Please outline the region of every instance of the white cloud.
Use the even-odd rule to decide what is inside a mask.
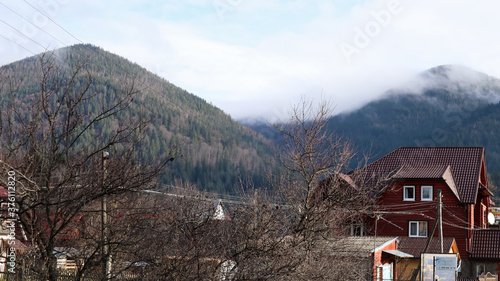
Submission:
[[[337,105],[337,112],[355,107],[410,79],[411,75],[440,64],[461,64],[500,77],[497,55],[500,39],[495,33],[500,20],[495,13],[500,9],[500,4],[493,0],[486,0],[473,3],[463,0],[432,1],[428,0],[315,1],[303,0],[288,1],[280,0],[175,0],[159,2],[142,0],[128,1],[81,1],[51,0],[61,4],[52,10],[53,19],[82,41],[97,45],[140,64],[177,85],[211,102],[236,118],[249,116],[284,117],[290,105],[298,102],[301,95],[319,100],[323,95]],[[0,63],[4,64],[32,54],[0,37]],[[79,42],[50,22],[38,22],[40,27],[68,45]],[[40,53],[41,47],[7,28],[2,28],[0,34],[13,38],[23,46]],[[39,31],[30,38],[49,48],[60,47],[61,43]],[[24,4],[4,1],[7,5],[32,20],[38,13]],[[0,6],[3,19],[19,29],[26,24],[21,18]],[[356,52],[347,59],[340,46],[344,43],[356,47]],[[228,8],[221,17],[215,8],[216,3],[226,3]],[[369,42],[356,46],[356,36],[368,38]],[[42,4],[51,1],[38,1],[39,9],[51,10]],[[390,11],[390,18],[383,18],[385,11]]]

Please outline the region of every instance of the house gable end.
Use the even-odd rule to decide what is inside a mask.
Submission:
[[[447,176],[448,180],[453,179],[456,193],[461,202],[465,204],[475,204],[477,199],[478,183],[482,176],[485,180],[484,147],[401,147],[382,157],[361,169],[353,172],[355,174],[362,174],[359,185],[373,186],[378,183],[390,178],[399,173],[400,178],[402,169],[409,171],[417,169],[420,167],[439,167],[439,169],[449,166],[452,177]],[[436,170],[435,172],[442,172],[441,176],[445,175],[446,170]],[[453,182],[447,181],[448,185],[453,189]]]

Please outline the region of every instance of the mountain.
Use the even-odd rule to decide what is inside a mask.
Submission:
[[[108,101],[111,93],[116,92],[126,83],[134,83],[139,93],[128,110],[110,119],[105,126],[112,126],[118,122],[127,122],[128,118],[142,117],[151,120],[144,137],[144,145],[148,147],[140,157],[151,158],[166,153],[174,146],[182,157],[177,157],[170,165],[160,181],[165,185],[173,184],[177,181],[196,184],[197,188],[222,193],[233,193],[240,185],[241,180],[251,179],[257,186],[264,181],[263,176],[273,158],[270,142],[263,137],[233,120],[229,115],[202,99],[180,88],[126,59],[88,44],[79,44],[50,52],[56,59],[60,65],[70,67],[78,61],[87,60],[86,70],[93,75],[93,82],[90,90],[106,94]],[[0,67],[0,81],[7,76],[17,83],[17,92],[21,95],[32,95],[40,91],[39,72],[41,70],[39,57],[35,56]],[[86,110],[90,110],[106,100],[90,101]],[[89,134],[84,141],[93,142],[92,138]],[[105,128],[92,128],[92,130],[105,130]],[[82,74],[81,81],[84,86],[84,78]]]
[[[500,141],[497,148],[492,142],[496,141],[494,137],[496,131],[500,132],[495,126],[495,116],[498,111],[500,96],[500,80],[464,67],[447,65],[433,68],[421,74],[403,87],[393,89],[385,93],[380,99],[370,102],[358,110],[332,117],[329,122],[329,129],[353,141],[361,153],[369,153],[376,158],[401,146],[442,146],[477,145],[486,146],[490,162],[490,168],[500,169],[500,158],[495,157],[496,149],[500,149]]]
[[[366,164],[366,156],[369,163],[401,146],[485,146],[487,167],[491,179],[500,186],[500,80],[490,76],[462,66],[450,65],[443,65],[424,71],[412,80],[405,83],[382,94],[380,98],[371,102],[356,110],[331,117],[328,122],[328,129],[352,143],[355,148],[357,155],[352,164],[352,168]],[[252,124],[248,126],[258,131],[266,132],[278,144],[283,140],[262,124]]]
[[[379,99],[371,102],[357,110],[335,116],[330,119],[328,128],[350,140],[357,148],[360,162],[366,155],[370,156],[370,162],[401,146],[485,146],[487,166],[491,179],[500,185],[500,80],[462,66],[444,65],[427,70],[411,81],[402,86],[388,91]]]

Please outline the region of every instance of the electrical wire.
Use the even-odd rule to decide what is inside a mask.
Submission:
[[[47,15],[34,6],[32,4],[25,0],[22,0],[26,3],[41,14],[52,22],[60,28],[65,32],[71,36],[82,43],[84,43],[76,37],[71,33],[65,29],[65,28],[60,25]]]
[[[177,107],[182,113],[187,113],[187,109],[175,102],[173,100],[163,93],[162,93],[151,87],[151,85],[145,82],[140,80],[135,80],[138,82],[144,87],[140,89],[141,93],[143,91],[150,90],[159,96],[168,100],[167,107],[170,103]],[[32,8],[37,11],[42,15],[52,22],[62,30],[79,42],[79,43],[84,44],[84,42],[80,39],[74,35],[65,28],[39,9],[27,1],[22,0]],[[110,58],[109,58],[107,53],[101,53],[99,49],[92,48],[91,51],[106,59],[109,62],[125,73],[129,77],[136,78],[138,73],[131,74],[127,69],[125,69]],[[43,45],[28,37],[18,30],[9,24],[3,21],[5,23],[31,41],[39,45],[46,50],[48,50]],[[12,9],[4,5],[6,7],[14,13],[19,16],[25,20],[27,20]],[[38,29],[43,31],[53,38],[56,38],[38,26],[34,25]],[[62,42],[61,40],[55,39],[66,47],[70,47]],[[68,62],[63,58],[59,58],[56,54],[52,53],[55,56],[63,61]],[[196,119],[201,120],[197,115],[192,117]],[[144,108],[151,113],[152,113],[150,109]],[[98,65],[97,65],[102,70],[106,70]],[[175,107],[169,106],[173,109]]]
[[[38,42],[27,36],[22,32],[16,28],[14,27],[10,24],[1,19],[0,18],[0,22],[1,22],[8,26],[19,33],[20,34],[29,40],[33,42],[41,47],[46,50],[46,47],[45,47],[41,44]]]
[[[410,204],[406,203],[402,204],[392,204],[382,205],[387,208],[391,208],[393,207],[398,208],[398,209],[402,207],[417,206],[434,206],[435,208],[435,203],[434,203],[431,201],[427,202],[415,202]]]
[[[9,41],[24,49],[30,53],[34,55],[36,55],[35,53],[21,45],[5,36],[1,34],[0,35],[0,36]]]
[[[468,223],[468,222],[458,217],[451,211],[447,208],[448,207],[443,206],[443,210],[447,212],[448,214],[452,216],[459,221],[467,225]]]
[[[1,5],[5,7],[21,18],[26,22],[30,24],[41,31],[48,35],[55,40],[62,44],[66,46],[67,45],[60,40],[45,30],[41,28],[40,28],[27,19],[26,18],[3,3],[0,2],[0,6]]]
[[[399,230],[404,230],[404,228],[399,226],[393,222],[391,221],[390,221],[382,216],[377,216],[377,218],[379,218],[396,227],[397,228],[401,229]]]

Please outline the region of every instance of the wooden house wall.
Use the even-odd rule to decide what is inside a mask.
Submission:
[[[384,254],[383,251],[390,250],[397,250],[397,245],[396,241],[395,241],[391,243],[382,248],[380,248],[375,252],[371,254],[373,255],[374,253],[374,263],[372,277],[373,275],[373,280],[376,281],[377,279],[377,267],[384,265],[391,264],[393,265],[393,270],[392,275],[394,280],[397,280],[397,275],[395,259],[393,255]]]
[[[487,228],[487,224],[486,226],[487,220],[487,213],[488,209],[485,204],[481,201],[477,204],[476,204],[474,212],[475,216],[474,215],[475,226],[481,228]]]
[[[399,279],[396,280],[420,280],[420,270],[417,269],[421,266],[420,261],[420,259],[401,259],[397,261],[396,265],[397,271],[397,276]],[[419,273],[415,276],[413,275],[417,272]],[[416,277],[415,279],[411,278]]]
[[[480,180],[480,181],[484,186],[488,187],[487,173],[486,170],[486,163],[484,157],[481,163]]]
[[[379,210],[381,215],[380,219],[371,221],[371,230],[376,232],[377,236],[390,236],[409,237],[409,221],[427,221],[428,235],[430,235],[437,216],[437,206],[438,202],[437,198],[438,190],[442,190],[443,214],[443,236],[455,238],[462,258],[467,258],[470,234],[466,228],[470,228],[469,219],[475,215],[468,216],[468,209],[467,205],[459,204],[456,197],[443,180],[407,180],[396,182],[385,191],[379,201]],[[415,185],[415,201],[403,201],[403,185]],[[433,185],[433,201],[421,201],[421,185]],[[438,229],[435,230],[433,239],[437,239],[439,235]]]
[[[468,233],[468,238],[466,242],[468,246],[470,246],[472,237],[472,228],[474,228],[475,222],[475,209],[473,205],[468,205],[467,215],[468,217],[468,223],[469,221],[467,233]]]

